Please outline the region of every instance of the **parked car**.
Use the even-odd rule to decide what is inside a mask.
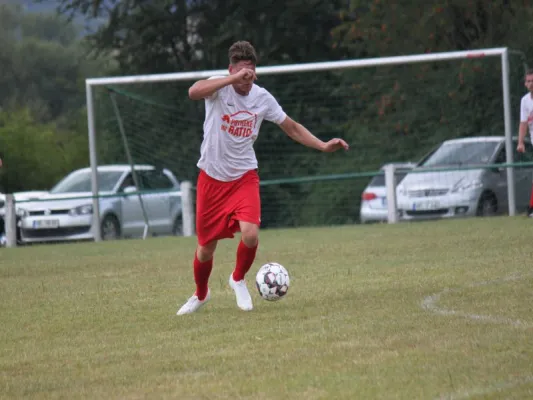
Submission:
[[[135,165],[134,169],[138,178],[139,188],[135,184],[130,165],[98,166],[99,201],[102,239],[106,240],[124,237],[142,237],[145,224],[143,206],[146,213],[151,235],[182,235],[182,218],[181,195],[177,178],[167,169],[158,169],[150,165]],[[71,173],[64,178],[39,200],[21,204],[17,211],[21,217],[20,223],[22,243],[53,241],[86,240],[94,238],[92,233],[93,211],[90,168],[84,168]]]
[[[487,216],[505,212],[508,208],[508,189],[506,168],[492,167],[486,166],[506,163],[506,153],[505,136],[496,137],[477,137],[463,138],[444,141],[420,161],[417,165],[403,180],[397,188],[397,203],[400,220],[412,220],[474,216]],[[518,211],[527,210],[533,174],[533,166],[514,168],[516,206]],[[530,142],[526,140],[526,153],[516,152],[517,140],[513,140],[514,162],[533,162],[533,150]],[[424,169],[442,169],[442,171],[424,172]],[[468,169],[455,169],[463,167]]]
[[[387,191],[386,189],[384,171],[387,165],[393,164],[397,170],[396,176],[396,185],[398,185],[403,179],[409,170],[415,167],[416,163],[406,162],[402,163],[392,163],[383,165],[380,169],[382,173],[373,177],[362,193],[361,197],[360,216],[361,223],[378,222],[386,222],[388,218]]]
[[[5,224],[5,214],[6,212],[5,207],[6,195],[0,192],[0,247],[5,246],[7,239],[6,240]],[[17,192],[13,193],[15,201],[23,202],[29,200],[34,200],[49,192],[41,191],[25,191],[23,192]],[[17,208],[16,215],[17,237],[17,241],[21,242],[20,241],[20,213]]]

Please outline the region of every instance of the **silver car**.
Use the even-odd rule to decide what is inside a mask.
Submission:
[[[150,165],[136,165],[135,169],[140,188],[136,187],[129,165],[98,166],[99,201],[102,239],[106,240],[124,237],[139,237],[143,235],[145,222],[142,204],[147,216],[150,235],[180,235],[182,231],[182,218],[181,195],[177,178],[167,169],[160,170]],[[91,170],[86,168],[72,172],[64,178],[52,189],[38,200],[26,202],[17,202],[17,213],[20,217],[20,234],[22,243],[53,241],[83,240],[94,239],[91,228],[93,217],[91,182]]]
[[[391,164],[394,165],[397,170],[395,177],[397,186],[401,182],[406,175],[408,171],[415,167],[416,163],[407,163],[392,163],[383,165],[380,170],[380,174],[373,177],[362,193],[361,197],[360,214],[360,219],[361,223],[380,222],[387,222],[388,218],[387,189],[386,191],[384,171],[386,166]]]
[[[397,188],[397,204],[400,220],[414,220],[471,216],[486,216],[504,212],[508,209],[507,174],[505,168],[487,166],[506,163],[505,137],[474,137],[449,140],[442,143],[425,157],[421,161],[403,180]],[[515,167],[516,207],[518,211],[527,210],[533,177],[533,166]],[[515,162],[532,161],[533,153],[531,143],[526,141],[526,153],[515,152],[514,157]],[[442,171],[423,172],[423,169],[442,169]],[[517,144],[516,139],[512,145],[515,150]]]
[[[6,200],[6,195],[0,193],[0,247],[5,246],[7,242],[6,234],[5,229],[5,220],[6,208],[5,204]],[[17,192],[13,193],[14,201],[24,201],[28,200],[37,199],[44,195],[48,193],[44,191],[26,191],[22,192]],[[17,226],[20,225],[20,219],[19,210],[16,210],[17,213],[16,218],[17,230],[16,237],[18,242],[20,242],[20,228]]]

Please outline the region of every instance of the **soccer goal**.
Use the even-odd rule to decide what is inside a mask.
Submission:
[[[372,178],[382,176],[388,200],[377,206],[385,209],[385,220],[391,223],[397,222],[396,185],[399,177],[395,162],[416,162],[445,139],[476,136],[498,136],[504,138],[506,145],[506,214],[516,214],[515,177],[513,170],[513,124],[516,120],[524,70],[522,59],[506,48],[486,49],[290,65],[257,67],[258,84],[268,89],[278,100],[286,112],[320,138],[343,137],[351,144],[351,151],[323,155],[293,142],[272,124],[265,122],[255,146],[261,175],[262,223],[265,227],[348,224],[358,223],[363,191]],[[188,100],[188,88],[195,80],[228,73],[226,69],[217,70],[86,79],[86,87],[90,159],[92,174],[93,208],[95,215],[99,215],[97,169],[99,165],[112,163],[149,164],[171,170],[184,185],[183,219],[185,235],[194,234],[194,191],[204,115],[204,103]],[[94,218],[94,237],[100,241],[100,218]],[[445,184],[446,176],[433,178]]]

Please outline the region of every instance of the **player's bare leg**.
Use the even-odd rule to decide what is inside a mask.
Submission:
[[[210,300],[210,292],[208,286],[209,277],[211,273],[213,265],[213,257],[217,245],[217,241],[214,241],[204,246],[198,245],[195,255],[194,264],[194,277],[196,285],[196,290],[193,296],[178,310],[177,315],[182,315],[192,313],[201,308],[204,304]]]
[[[236,265],[235,269],[229,278],[229,282],[230,286],[235,292],[238,307],[246,311],[252,310],[253,308],[252,300],[246,285],[244,278],[254,261],[258,245],[259,226],[250,222],[239,221],[241,233],[241,240],[238,247]]]

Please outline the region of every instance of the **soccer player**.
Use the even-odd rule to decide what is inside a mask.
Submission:
[[[519,137],[517,151],[520,152],[525,152],[525,147],[524,140],[529,129],[529,132],[533,142],[533,69],[526,70],[525,79],[525,85],[528,90],[528,93],[522,97],[521,101],[520,114]],[[532,188],[528,212],[529,217],[533,217],[533,186]]]
[[[253,145],[258,136],[262,121],[266,120],[277,124],[292,139],[308,147],[325,152],[332,152],[349,147],[345,141],[337,138],[324,142],[316,137],[303,126],[288,117],[274,97],[265,89],[254,84],[257,59],[255,49],[248,41],[238,41],[229,48],[229,76],[215,77],[195,82],[189,89],[189,97],[193,100],[205,100],[206,113],[203,128],[204,133],[198,165],[200,171],[197,183],[197,199],[196,222],[198,245],[196,249],[193,267],[196,290],[193,296],[178,310],[177,315],[193,313],[210,300],[208,281],[213,265],[213,258],[218,240],[234,237],[234,233],[241,231],[241,238],[237,250],[235,268],[229,278],[229,285],[234,290],[238,307],[244,311],[252,310],[253,304],[244,279],[256,256],[260,219],[260,203],[258,165]]]

